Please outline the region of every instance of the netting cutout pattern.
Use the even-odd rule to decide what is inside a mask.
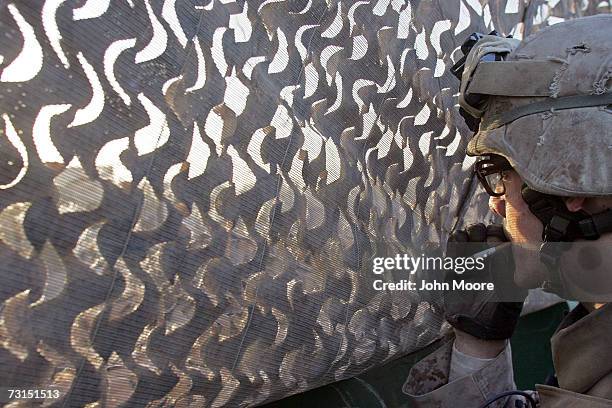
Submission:
[[[561,19],[610,10],[608,2],[494,0],[256,1],[209,0],[50,0],[33,2],[1,1],[0,11],[0,387],[58,388],[62,398],[45,402],[45,406],[117,407],[122,406],[253,406],[348,377],[425,346],[438,336],[442,323],[439,299],[373,291],[364,281],[372,256],[419,251],[428,243],[440,244],[458,221],[485,215],[486,206],[465,206],[471,188],[471,161],[463,155],[469,134],[456,110],[458,81],[447,71],[460,55],[458,47],[470,32],[496,30],[519,37]]]

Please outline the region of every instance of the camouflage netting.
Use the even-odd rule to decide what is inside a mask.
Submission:
[[[377,293],[364,283],[372,256],[420,251],[425,242],[441,243],[463,214],[470,189],[470,161],[463,156],[468,133],[455,107],[458,82],[447,70],[459,56],[458,45],[473,31],[497,30],[519,36],[562,18],[610,10],[607,2],[495,0],[262,1],[202,0],[50,0],[0,1],[0,387],[61,390],[61,398],[45,405],[103,407],[132,406],[253,406],[351,376],[426,345],[436,338],[442,325],[437,299],[422,299],[402,293]],[[473,218],[487,211],[481,205],[468,211]]]

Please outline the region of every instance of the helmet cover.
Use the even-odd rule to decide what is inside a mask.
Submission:
[[[612,196],[612,51],[612,15],[597,15],[563,22],[546,28],[528,37],[510,53],[503,62],[487,62],[479,64],[465,92],[490,95],[482,112],[479,130],[470,141],[467,149],[469,155],[497,154],[505,157],[530,187],[543,193],[561,196]],[[479,43],[470,52],[478,53]]]

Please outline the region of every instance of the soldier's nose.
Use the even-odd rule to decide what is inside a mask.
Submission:
[[[505,218],[506,214],[505,213],[505,201],[502,196],[500,197],[490,197],[489,200],[489,207],[491,211],[503,218]]]

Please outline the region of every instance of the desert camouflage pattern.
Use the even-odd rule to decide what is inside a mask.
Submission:
[[[609,348],[609,328],[612,321],[612,305],[608,304],[590,313],[581,305],[574,308],[563,320],[551,340],[552,356],[559,387],[537,384],[534,391],[527,391],[541,408],[612,408],[612,361],[607,355]],[[511,351],[509,345],[494,359],[472,374],[449,381],[454,338],[452,336],[439,343],[439,347],[412,367],[402,389],[411,408],[431,408],[477,407],[505,391],[515,390]],[[499,399],[490,406],[497,408],[513,408],[526,405],[520,404],[522,397]]]
[[[469,134],[456,108],[458,82],[447,70],[460,56],[459,46],[471,32],[495,29],[519,37],[563,18],[609,10],[608,2],[495,0],[251,1],[213,0],[43,0],[0,2],[0,388],[59,389],[60,399],[46,400],[42,406],[83,407],[236,407],[253,406],[348,377],[425,346],[439,336],[442,324],[440,300],[374,292],[364,281],[372,256],[420,251],[427,242],[439,245],[458,222],[484,217],[486,205],[470,205],[472,160],[464,155]],[[2,400],[6,407],[32,406],[30,402]]]
[[[609,39],[612,34],[612,14],[601,14],[581,19],[564,22],[544,29],[527,38],[508,56],[507,60],[522,65],[514,76],[500,75],[515,91],[524,88],[538,88],[526,90],[522,95],[507,96],[503,90],[491,97],[483,115],[479,131],[470,142],[468,149],[469,154],[478,155],[493,153],[505,156],[530,187],[544,193],[563,196],[612,196],[612,129],[612,100],[599,106],[581,107],[559,110],[552,109],[524,116],[502,126],[491,123],[494,115],[539,102],[579,96],[604,96],[612,93],[612,44]],[[529,79],[529,71],[541,71],[538,79]],[[470,88],[478,86],[476,78]],[[534,82],[540,82],[539,88]]]

